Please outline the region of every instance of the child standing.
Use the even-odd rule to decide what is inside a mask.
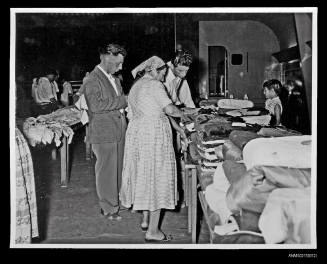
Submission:
[[[280,81],[275,79],[274,79],[264,82],[263,87],[264,91],[263,91],[266,98],[267,99],[265,103],[265,109],[267,109],[272,117],[271,119],[271,123],[269,123],[273,126],[280,126],[281,124],[281,118],[282,110],[283,110],[281,101],[279,97],[282,87],[282,85]]]

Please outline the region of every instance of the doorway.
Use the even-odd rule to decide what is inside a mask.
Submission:
[[[227,56],[227,49],[223,46],[208,46],[209,69],[209,97],[225,97],[228,90],[227,87],[227,67],[228,63]]]

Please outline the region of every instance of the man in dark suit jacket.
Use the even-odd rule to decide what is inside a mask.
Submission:
[[[120,220],[119,211],[119,191],[121,183],[124,145],[125,141],[126,122],[124,110],[127,106],[127,98],[124,94],[118,78],[113,76],[114,73],[122,69],[122,65],[127,52],[123,48],[115,44],[110,44],[99,49],[101,63],[95,67],[95,68],[88,76],[83,86],[86,102],[88,106],[89,120],[89,132],[86,141],[92,144],[92,149],[96,157],[95,171],[96,179],[96,187],[102,214],[112,220]]]

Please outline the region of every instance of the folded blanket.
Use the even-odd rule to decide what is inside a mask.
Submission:
[[[252,140],[246,144],[243,150],[243,159],[246,166],[248,170],[258,165],[261,166],[278,166],[294,168],[311,168],[311,135],[307,135],[303,136],[278,137],[274,138],[257,138]]]
[[[242,151],[244,147],[249,141],[254,139],[260,137],[257,133],[249,131],[245,131],[235,130],[231,132],[229,136],[229,140],[230,140],[238,147],[239,147]]]
[[[269,115],[262,115],[260,116],[251,116],[241,117],[243,121],[247,123],[248,124],[257,124],[263,126],[268,126],[270,122],[271,118],[271,116]]]
[[[263,127],[256,133],[259,135],[265,137],[275,137],[292,136],[297,136],[301,135],[301,133],[296,131],[284,128],[277,128]]]
[[[218,159],[216,160],[210,160],[202,159],[201,161],[201,165],[202,164],[207,167],[213,167],[217,168],[217,166],[219,166],[222,162],[222,161]]]
[[[219,108],[230,109],[235,109],[250,108],[254,106],[253,102],[249,100],[231,99],[221,99],[217,102]]]
[[[256,212],[261,212],[263,210],[269,195],[272,191],[278,188],[304,188],[311,185],[311,169],[304,169],[270,166],[255,166],[233,182],[228,190],[226,198],[227,204],[231,211],[235,211],[245,209]]]
[[[266,243],[274,243],[299,244],[310,243],[310,217],[311,213],[310,206],[310,187],[306,188],[282,188],[274,190],[269,196],[265,207],[259,220],[259,227],[265,239]]]
[[[215,224],[221,225],[224,224],[227,220],[232,214],[232,213],[227,206],[226,201],[226,191],[218,190],[215,188],[214,184],[211,184],[207,186],[205,193],[205,197],[208,204],[211,210],[215,212],[215,213],[219,215],[219,222]]]
[[[222,160],[224,159],[223,152],[223,144],[219,145],[219,146],[214,148],[215,153],[218,158]]]
[[[210,170],[201,168],[201,173],[198,177],[201,187],[202,190],[205,191],[207,187],[213,183],[213,176],[216,169],[211,167],[211,169]],[[205,165],[201,165],[201,167],[203,166]]]
[[[213,153],[204,152],[200,150],[198,150],[199,155],[204,159],[209,161],[213,161],[215,162],[220,160],[218,158],[213,151]]]
[[[227,160],[223,162],[222,165],[224,172],[225,175],[230,184],[232,184],[235,182],[246,173],[246,168],[244,164],[229,160]]]
[[[224,144],[223,143],[222,152],[224,159],[225,160],[240,161],[243,159],[242,154],[242,153],[241,149],[237,147],[234,143],[229,140],[226,140]]]

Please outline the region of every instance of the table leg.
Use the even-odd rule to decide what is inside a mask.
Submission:
[[[188,193],[187,194],[188,189],[187,182],[187,170],[185,168],[185,163],[182,157],[179,159],[181,166],[182,183],[183,195],[183,201],[184,201],[186,206],[188,206],[188,201],[187,197]]]
[[[68,144],[67,143],[67,137],[64,136],[63,139],[62,145],[60,149],[61,155],[61,187],[67,187],[68,166],[67,157]]]
[[[192,216],[192,243],[196,244],[196,237],[197,219],[197,181],[196,168],[192,169],[192,186],[191,190],[192,198],[191,196],[192,202],[191,200]]]
[[[186,170],[186,174],[187,179],[186,184],[186,188],[188,189],[187,194],[187,198],[186,196],[188,203],[188,232],[191,233],[192,231],[192,214],[191,216],[192,208],[192,203],[191,198],[192,194],[191,177],[191,173],[190,175],[189,170]]]

